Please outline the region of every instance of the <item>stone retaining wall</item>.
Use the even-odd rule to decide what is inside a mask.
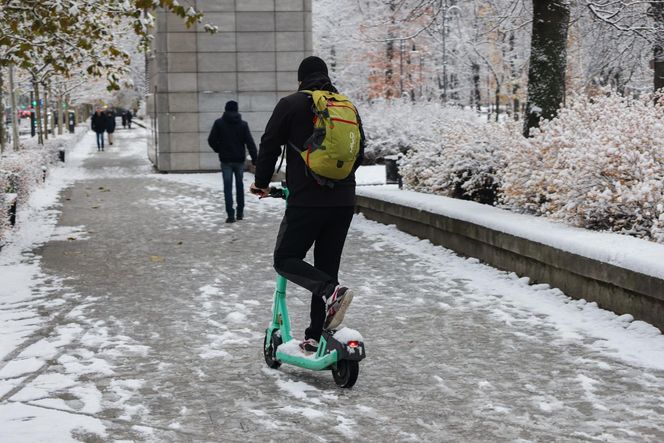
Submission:
[[[533,282],[546,283],[563,291],[571,297],[596,302],[602,307],[618,314],[632,314],[635,318],[649,322],[664,331],[664,280],[622,268],[479,225],[445,216],[364,196],[357,196],[357,211],[363,213],[366,218],[387,224],[393,224],[403,231],[452,250],[462,255],[477,258],[494,267],[516,273],[521,276],[528,276]]]

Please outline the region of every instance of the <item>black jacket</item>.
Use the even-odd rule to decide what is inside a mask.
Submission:
[[[102,112],[99,116],[95,111],[91,118],[91,129],[98,133],[104,133],[107,127],[107,119],[106,115]]]
[[[272,176],[283,145],[287,146],[289,141],[301,148],[313,132],[313,115],[311,98],[306,94],[298,92],[281,99],[276,106],[266,128],[261,140],[255,175],[255,185],[260,188],[267,188]],[[352,173],[345,179],[335,183],[333,188],[319,185],[309,173],[302,157],[291,147],[286,148],[286,180],[290,193],[288,202],[289,206],[326,207],[355,205],[355,171],[361,164],[363,160],[365,140],[362,126],[360,121],[360,152]],[[305,79],[298,90],[323,90],[337,92],[328,77],[322,74],[315,74]]]
[[[115,113],[113,111],[109,111],[106,115],[106,131],[109,133],[114,133],[114,132],[116,125]]]
[[[244,162],[246,157],[245,146],[249,153],[254,164],[255,164],[257,156],[257,150],[247,123],[241,119],[241,115],[237,112],[225,111],[223,116],[215,121],[208,138],[208,144],[219,156],[220,162]]]

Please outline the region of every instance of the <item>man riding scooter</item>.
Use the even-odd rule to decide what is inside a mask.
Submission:
[[[323,329],[334,329],[340,325],[353,296],[351,289],[339,284],[338,273],[344,244],[354,212],[355,200],[355,170],[362,164],[364,148],[364,137],[358,116],[359,148],[351,173],[342,180],[337,180],[326,185],[320,183],[308,167],[299,151],[314,132],[314,118],[311,91],[337,92],[328,75],[327,65],[319,57],[306,57],[298,68],[299,87],[297,92],[281,99],[275,108],[261,140],[256,166],[255,181],[251,188],[252,193],[267,197],[269,185],[282,146],[286,146],[286,179],[289,192],[288,205],[280,227],[274,254],[274,266],[278,273],[294,283],[312,292],[310,323],[300,347],[307,352],[316,352]],[[314,266],[304,261],[305,254],[314,246]]]

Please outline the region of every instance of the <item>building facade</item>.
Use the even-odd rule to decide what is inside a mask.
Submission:
[[[280,98],[297,90],[297,68],[301,60],[312,53],[311,12],[311,0],[191,0],[190,3],[206,14],[203,22],[217,25],[220,31],[215,34],[206,33],[202,25],[187,29],[179,18],[169,13],[159,12],[152,50],[148,62],[149,94],[147,98],[147,112],[151,122],[152,135],[149,156],[157,169],[165,172],[210,171],[220,169],[218,157],[208,146],[207,137],[214,121],[222,115],[226,100],[236,100],[243,117],[249,124],[257,145],[273,108]]]

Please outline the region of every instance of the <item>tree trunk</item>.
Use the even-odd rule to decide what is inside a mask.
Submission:
[[[394,92],[394,60],[395,56],[394,39],[395,35],[394,34],[394,14],[390,14],[392,15],[391,23],[388,29],[388,39],[386,47],[386,63],[387,65],[385,71],[385,89],[384,93],[387,98],[391,98]],[[395,10],[395,5],[393,0],[391,0],[389,4],[390,12],[393,13]]]
[[[49,137],[48,136],[49,129],[48,120],[49,109],[48,102],[48,90],[45,84],[44,87],[44,98],[43,115],[44,123],[43,121],[44,134],[44,138],[46,141]]]
[[[516,68],[516,59],[515,50],[516,46],[515,41],[516,41],[514,32],[512,32],[509,37],[510,59],[510,67],[512,86],[512,106],[513,118],[515,121],[519,121],[520,106],[520,102],[518,97],[519,89],[519,74]]]
[[[515,84],[513,87],[513,117],[515,121],[519,121],[520,107],[520,102],[518,98],[518,85]]]
[[[10,95],[12,118],[12,137],[13,149],[17,152],[19,149],[19,141],[18,118],[18,110],[16,102],[16,97],[14,79],[14,69],[13,65],[9,65],[9,79]]]
[[[6,147],[5,120],[5,106],[3,96],[4,98],[4,77],[2,68],[0,68],[0,115],[1,119],[0,124],[0,153],[4,152]]]
[[[533,19],[531,45],[531,51],[528,78],[528,95],[523,133],[526,137],[530,136],[530,130],[539,126],[541,119],[551,119],[556,116],[559,108],[564,99],[565,91],[566,49],[570,13],[568,4],[563,0],[533,0]]]
[[[33,90],[34,88],[36,107],[35,105],[37,128],[38,144],[43,145],[44,143],[41,110],[40,101],[39,84],[35,81],[33,84]]]
[[[495,91],[495,107],[496,111],[495,120],[497,122],[499,121],[500,109],[500,94],[501,88],[499,83],[497,83]]]
[[[336,73],[337,64],[336,59],[336,50],[334,45],[333,44],[330,50],[330,69],[331,73]]]
[[[474,106],[477,111],[481,111],[481,106],[480,77],[480,64],[472,64],[471,67],[472,76],[473,90],[471,98],[471,102]]]
[[[662,36],[662,30],[664,30],[664,3],[656,3],[652,2],[650,11],[654,20],[656,29],[660,30],[660,32],[656,34],[656,38],[653,50],[654,62],[654,90],[658,91],[664,88],[664,36]]]
[[[62,95],[58,95],[57,104],[57,119],[58,135],[62,135],[63,133],[63,119],[65,115],[65,113],[63,109],[63,99]]]

